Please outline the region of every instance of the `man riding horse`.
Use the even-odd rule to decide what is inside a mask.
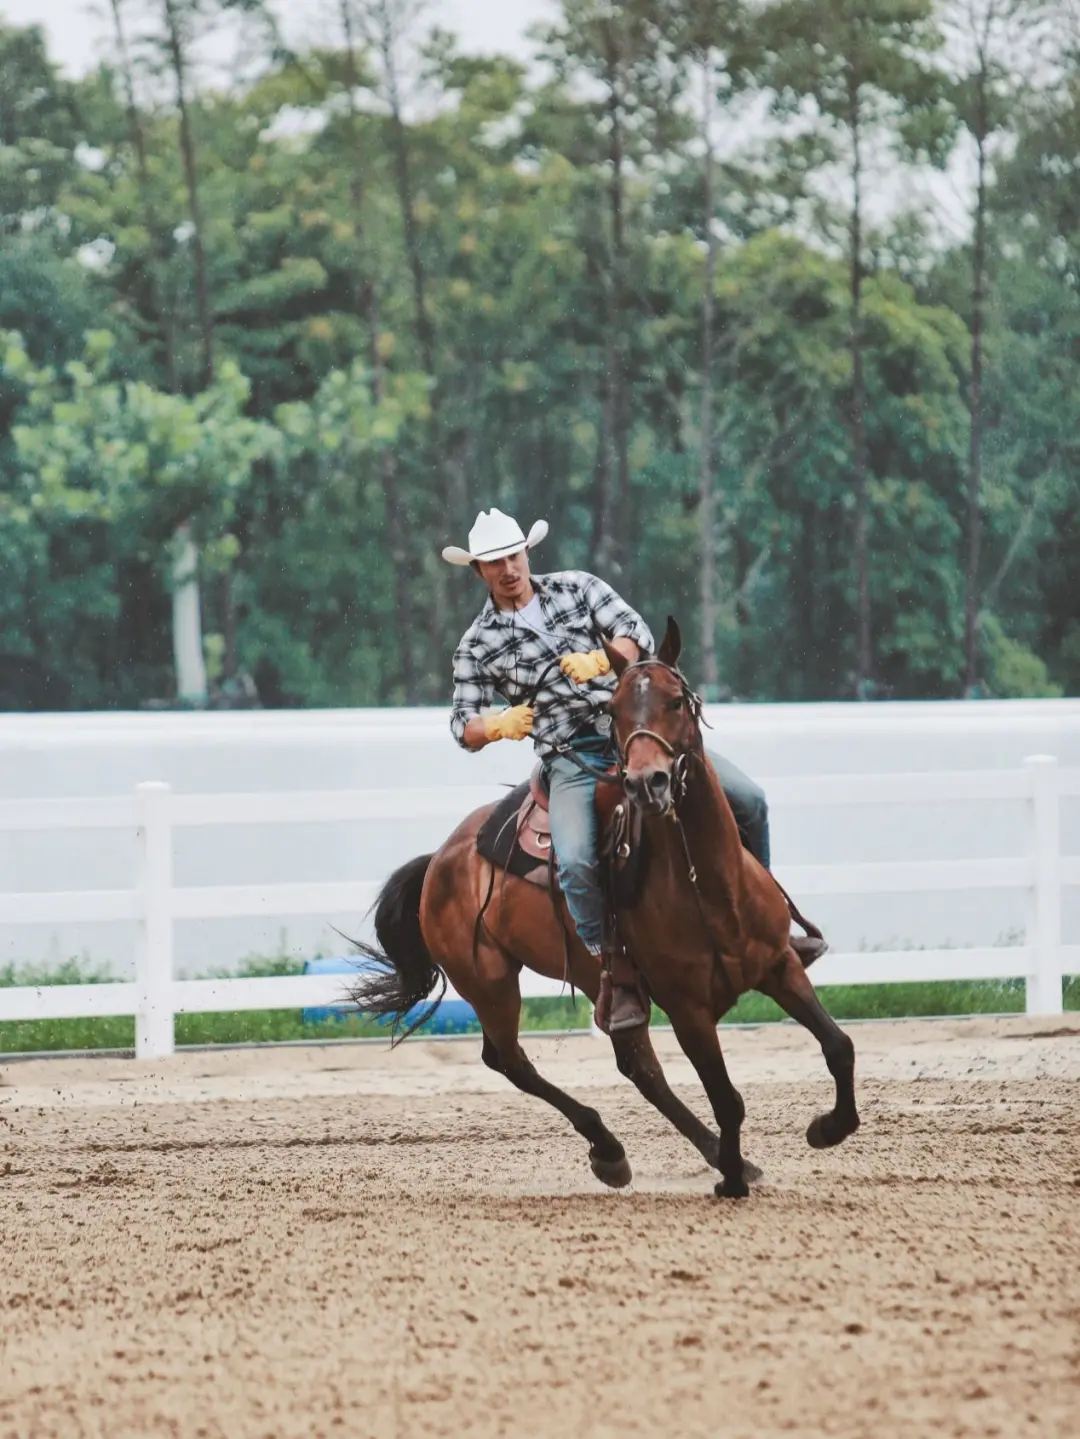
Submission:
[[[516,521],[494,508],[480,513],[469,535],[468,550],[448,546],[442,556],[451,563],[471,567],[488,589],[488,599],[458,645],[454,658],[454,693],[451,727],[457,743],[474,752],[495,741],[533,739],[549,792],[550,826],[559,882],[580,940],[594,956],[601,954],[604,899],[600,881],[595,798],[599,775],[611,768],[616,758],[607,708],[616,683],[603,641],[631,664],[654,651],[653,637],[641,617],[603,580],[580,570],[533,576],[528,553],[547,536],[547,522],[536,522],[527,538]],[[744,845],[766,869],[770,866],[767,800],[761,788],[729,761],[711,752],[708,757],[731,806]],[[612,1033],[648,1023],[635,974],[625,959],[613,966]],[[827,948],[820,936],[793,936],[791,942],[805,966]],[[497,693],[511,706],[498,712],[490,708]]]

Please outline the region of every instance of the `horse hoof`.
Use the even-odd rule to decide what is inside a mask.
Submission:
[[[716,1197],[725,1198],[741,1199],[749,1196],[749,1186],[744,1178],[736,1179],[727,1177],[713,1187]]]
[[[842,1129],[831,1112],[816,1117],[809,1125],[806,1136],[808,1144],[815,1149],[823,1149],[840,1145],[858,1126],[858,1121],[849,1129]]]
[[[593,1173],[600,1182],[609,1187],[618,1189],[626,1187],[632,1182],[632,1170],[630,1164],[625,1155],[616,1160],[604,1160],[590,1155],[590,1162]]]

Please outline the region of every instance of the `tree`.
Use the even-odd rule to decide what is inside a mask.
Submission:
[[[990,264],[988,228],[992,195],[990,186],[993,155],[1001,139],[1016,126],[1024,90],[1035,82],[1047,86],[1058,68],[1045,41],[1058,33],[1052,8],[1041,0],[956,0],[945,12],[944,21],[957,74],[952,100],[975,149],[975,173],[970,271],[970,323],[971,339],[969,397],[970,418],[967,487],[964,659],[963,693],[970,697],[979,691],[979,620],[981,589],[983,433],[985,421],[983,399],[984,336]]]
[[[130,139],[135,155],[139,202],[149,243],[145,267],[149,303],[161,337],[164,373],[168,390],[175,391],[179,388],[175,333],[175,319],[167,302],[163,277],[168,260],[168,246],[164,226],[158,213],[154,186],[151,174],[147,128],[136,99],[134,68],[124,24],[122,0],[110,0],[117,60]]]
[[[700,625],[704,690],[709,697],[718,697],[720,685],[716,638],[716,584],[714,384],[714,317],[717,252],[715,117],[718,89],[726,101],[731,99],[731,80],[725,58],[738,43],[745,18],[739,0],[717,0],[703,5],[694,1],[687,5],[676,3],[666,12],[663,22],[672,37],[673,53],[699,71],[701,99],[699,134],[703,152],[701,226],[705,251],[704,282],[702,287],[699,433]]]
[[[274,691],[311,703],[359,703],[375,692],[403,700],[399,660],[385,636],[395,634],[393,564],[381,498],[381,451],[393,448],[409,421],[425,416],[430,398],[423,374],[387,378],[376,401],[369,373],[359,361],[347,371],[331,371],[312,400],[280,407],[275,418],[284,448],[278,473],[281,489],[274,497],[263,493],[260,512],[252,518],[254,556],[245,578],[246,616],[241,629],[241,644],[251,670],[271,675]]]
[[[1077,602],[1074,557],[1080,459],[1080,207],[1074,182],[1080,150],[1080,73],[1074,57],[1066,66],[1061,85],[1046,85],[1018,111],[1015,149],[996,158],[993,212],[998,239],[997,282],[989,290],[987,312],[987,408],[992,420],[983,488],[985,574],[980,593],[979,627],[989,689],[994,690],[999,633],[1044,660],[1052,678],[1062,680],[1074,693],[1080,681],[1080,608]]]
[[[25,333],[0,376],[0,704],[140,705],[180,691],[169,625],[185,535],[193,545],[208,634],[190,647],[195,669],[204,656],[215,704],[254,676],[263,704],[446,702],[450,648],[480,599],[473,581],[437,559],[482,505],[557,521],[539,559],[545,568],[606,566],[646,618],[700,613],[701,656],[687,655],[719,698],[820,699],[849,695],[860,671],[859,578],[865,582],[875,694],[943,697],[963,689],[971,495],[972,245],[936,252],[924,210],[890,214],[870,180],[879,159],[930,154],[940,139],[942,88],[958,115],[960,53],[935,78],[934,30],[911,9],[829,13],[850,28],[848,50],[798,46],[741,16],[737,0],[571,0],[546,45],[553,68],[537,73],[506,57],[463,54],[447,35],[399,31],[405,10],[387,0],[333,0],[319,47],[292,52],[265,26],[231,76],[196,73],[189,36],[241,1],[173,0],[200,213],[209,326],[200,325],[183,129],[165,3],[117,0],[116,63],[50,100],[48,64],[20,103],[17,153],[0,179],[17,221],[0,240],[0,321]],[[1047,692],[1080,682],[1080,613],[1076,598],[1080,223],[1075,184],[1080,86],[1073,69],[1064,84],[1024,98],[986,142],[986,269],[979,345],[980,687],[989,693]],[[777,133],[741,123],[769,81],[795,117]],[[862,453],[864,568],[853,563],[854,454]],[[396,116],[381,37],[387,26],[404,42],[393,50]],[[49,174],[26,159],[52,134],[57,164]],[[215,380],[202,389],[208,327]]]
[[[398,196],[402,209],[403,229],[413,282],[417,333],[426,374],[435,377],[434,340],[427,304],[424,272],[416,236],[408,146],[403,123],[391,16],[384,2],[376,14],[384,75],[389,94]],[[393,451],[388,445],[379,449],[378,461],[395,599],[394,616],[402,685],[407,701],[415,702],[418,696],[413,649],[413,607],[411,601],[406,509],[399,485]],[[363,127],[357,100],[362,78],[357,49],[354,0],[339,0],[345,65],[345,86],[349,127],[349,188],[357,248],[363,253],[366,230],[365,203],[367,172]],[[386,389],[386,370],[382,350],[379,282],[369,258],[365,254],[363,268],[357,270],[357,306],[366,321],[368,336],[368,364],[373,405],[381,407]]]
[[[579,134],[578,141],[594,164],[602,157],[607,213],[606,251],[600,272],[604,349],[602,369],[602,433],[596,473],[592,551],[596,566],[619,575],[629,562],[631,534],[630,436],[630,357],[634,302],[629,273],[631,243],[628,234],[628,174],[647,161],[655,165],[686,126],[677,103],[683,77],[666,25],[667,11],[639,0],[563,0],[562,21],[543,35],[544,54],[562,85],[572,87],[576,79],[600,88],[600,98],[575,108],[590,122],[591,135]]]
[[[847,361],[849,272],[842,263],[776,232],[756,238],[724,258],[718,268],[716,319],[719,333],[739,339],[718,355],[717,389],[724,395],[721,529],[729,595],[719,627],[721,670],[733,695],[798,699],[838,697],[847,691],[855,637],[850,634],[844,563],[847,547],[842,522],[849,490],[845,436],[851,375]],[[966,342],[965,326],[944,307],[920,304],[911,289],[892,274],[867,278],[864,294],[864,350],[867,390],[868,447],[873,473],[870,494],[878,540],[871,595],[879,620],[879,684],[887,695],[948,694],[958,675],[961,575],[959,562],[960,464],[965,417],[960,389]]]
[[[202,358],[199,387],[206,387],[212,383],[214,374],[214,331],[208,280],[204,235],[205,231],[199,182],[198,155],[189,100],[187,55],[190,27],[199,15],[200,0],[163,0],[164,44],[172,72],[179,123],[179,138],[189,210],[197,312]]]
[[[15,28],[0,23],[0,144],[3,148],[3,162],[0,166],[0,238],[17,234],[29,225],[38,230],[55,226],[57,201],[75,166],[74,151],[80,135],[75,86],[62,79],[47,54],[43,32],[39,27]]]
[[[776,93],[779,113],[793,122],[806,100],[815,106],[819,148],[811,163],[837,163],[846,177],[848,212],[846,246],[849,271],[850,430],[854,520],[853,537],[857,620],[853,690],[862,699],[875,692],[870,567],[870,469],[867,442],[863,320],[865,197],[868,146],[876,143],[904,155],[942,162],[951,137],[942,76],[929,59],[942,43],[930,0],[779,0],[763,13],[754,46],[743,58],[748,72]]]
[[[112,380],[107,374],[113,343],[108,331],[89,333],[85,359],[57,369],[33,365],[18,334],[3,335],[3,371],[26,390],[25,407],[13,430],[18,476],[1,514],[10,539],[26,558],[27,590],[22,597],[36,621],[30,631],[39,660],[68,686],[71,705],[93,707],[132,692],[123,664],[129,660],[136,679],[161,673],[161,637],[147,632],[140,609],[150,577],[157,589],[149,608],[170,592],[177,536],[198,541],[204,566],[225,568],[236,545],[228,533],[239,504],[260,463],[274,458],[280,438],[270,427],[243,415],[250,388],[230,361],[221,366],[216,384],[193,398],[163,393],[142,382]],[[47,612],[40,602],[49,593]]]

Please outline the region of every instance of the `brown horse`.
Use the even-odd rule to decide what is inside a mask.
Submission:
[[[750,988],[767,994],[817,1038],[836,1084],[836,1107],[811,1121],[806,1139],[816,1149],[838,1144],[857,1129],[853,1044],[824,1010],[790,942],[788,902],[770,874],[744,849],[733,813],[702,748],[699,702],[676,667],[682,642],[671,619],[658,655],[631,663],[609,647],[608,654],[618,681],[610,706],[625,798],[642,813],[649,860],[644,890],[634,905],[619,915],[620,936],[701,1079],[720,1130],[719,1139],[671,1092],[645,1026],[611,1034],[617,1066],[722,1175],[716,1194],[743,1198],[756,1171],[743,1160],[739,1144],[745,1105],[727,1073],[716,1027],[720,1017]],[[600,965],[575,938],[564,944],[573,926],[542,888],[512,875],[499,875],[492,890],[491,866],[476,853],[476,834],[490,809],[471,814],[435,854],[410,861],[389,879],[376,904],[375,927],[381,950],[364,950],[380,966],[357,983],[352,997],[365,1010],[400,1021],[442,986],[431,1008],[403,1032],[421,1025],[445,993],[447,979],[476,1012],[483,1031],[482,1060],[522,1090],[553,1104],[588,1141],[592,1171],[603,1183],[620,1188],[632,1179],[625,1151],[595,1112],[541,1077],[519,1044],[520,967],[554,978],[568,978],[595,1003],[601,983]]]

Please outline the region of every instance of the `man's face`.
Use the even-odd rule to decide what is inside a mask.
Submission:
[[[516,554],[487,562],[477,561],[476,566],[478,573],[498,604],[514,608],[526,597],[530,583],[530,570],[528,554],[525,549]]]

